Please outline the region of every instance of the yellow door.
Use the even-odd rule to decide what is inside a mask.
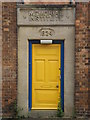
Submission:
[[[59,69],[61,65],[59,64],[61,63],[60,60],[62,58],[60,58],[61,45],[59,44],[46,45],[36,44],[32,44],[32,109],[57,109],[58,102],[60,95],[60,71]]]

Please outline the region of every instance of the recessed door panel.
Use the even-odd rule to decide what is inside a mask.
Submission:
[[[53,60],[48,60],[48,81],[51,82],[58,82],[58,76],[56,75],[59,75],[58,65],[59,61],[57,60],[55,60],[51,59]],[[49,78],[49,76],[50,76],[50,77]]]
[[[34,61],[35,63],[36,68],[35,69],[35,75],[34,75],[36,83],[37,82],[43,82],[44,81],[44,77],[45,73],[44,75],[45,71],[45,60],[43,59],[38,59]]]

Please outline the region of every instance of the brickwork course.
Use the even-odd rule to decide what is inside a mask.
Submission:
[[[0,1],[0,116],[2,116],[2,3]]]
[[[88,85],[89,87],[89,92],[88,90],[89,94],[89,103],[88,101],[89,105],[89,116],[90,114],[90,4],[89,2],[88,12],[89,10],[88,18],[89,24],[88,22],[89,26],[89,36],[88,34],[89,38],[88,36],[89,42],[89,59],[88,57],[89,63],[89,67],[88,65],[89,71],[88,79],[89,83]]]
[[[17,101],[17,84],[18,78],[17,80],[18,75],[18,71],[17,54],[18,50],[17,45],[17,23],[16,18],[17,20],[17,13],[16,15],[17,9],[16,3],[10,2],[11,3],[5,2],[3,3],[2,4],[2,109],[3,117],[12,117],[14,114],[14,104],[16,105],[15,101]],[[75,38],[75,111],[78,117],[79,116],[90,116],[90,70],[89,72],[90,68],[90,3],[76,3],[76,21],[75,30],[76,28],[75,35],[76,33]]]
[[[2,86],[2,107],[3,109],[2,110],[4,118],[5,116],[8,117],[12,116],[13,112],[13,105],[17,97],[17,32],[16,27],[17,29],[16,22],[16,3],[2,3],[2,17],[3,15],[2,20],[2,81],[3,79]]]
[[[90,103],[89,94],[90,94],[89,89],[90,91],[89,86],[90,88],[89,83],[90,82],[89,75],[90,75],[89,70],[89,66],[90,62],[89,61],[90,57],[89,59],[90,43],[89,28],[90,20],[89,22],[89,17],[90,13],[89,15],[90,4],[86,3],[77,3],[76,6],[76,24],[75,29],[76,27],[76,31],[75,35],[76,33],[75,48],[75,109],[77,114],[80,115],[85,115],[90,114],[89,111],[89,101]]]

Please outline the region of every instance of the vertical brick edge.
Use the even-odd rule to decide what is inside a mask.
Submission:
[[[90,3],[89,1],[88,8],[88,23],[89,27],[88,32],[88,45],[89,43],[88,51],[89,53],[88,54],[89,58],[88,56],[89,64],[88,69],[89,67],[88,76],[88,89],[89,87],[88,94],[89,92],[88,97],[89,95],[88,99],[89,107],[88,106],[89,110],[89,118],[90,116]]]
[[[10,2],[3,2],[2,5],[2,28],[3,26],[2,33],[2,43],[3,41],[2,48],[2,80],[3,78],[2,87],[2,109],[3,117],[12,117],[14,114],[14,104],[17,98],[17,33],[16,16],[17,16],[16,13],[16,3],[12,2],[8,3]]]
[[[0,119],[2,116],[2,88],[1,90],[2,86],[2,2],[0,2]]]
[[[75,33],[76,34],[75,43],[75,109],[78,116],[85,116],[89,115],[89,103],[88,105],[89,97],[89,80],[88,82],[89,78],[89,49],[90,49],[89,44],[89,32],[88,28],[89,28],[88,22],[89,18],[89,13],[88,9],[89,7],[89,3],[84,3],[84,2],[82,3],[76,3],[76,23],[75,27],[76,29]]]

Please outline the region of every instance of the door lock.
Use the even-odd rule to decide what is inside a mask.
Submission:
[[[59,85],[56,85],[56,88],[59,88]]]
[[[61,70],[61,68],[58,69]]]

